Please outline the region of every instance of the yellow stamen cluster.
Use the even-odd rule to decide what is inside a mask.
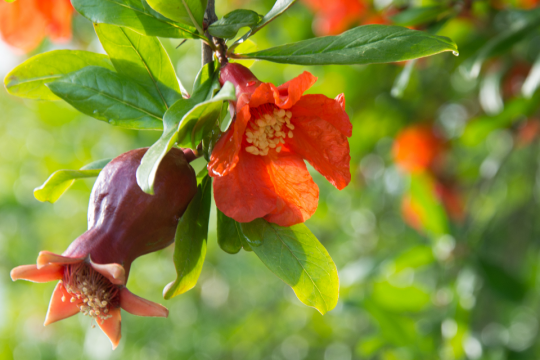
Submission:
[[[274,149],[278,154],[281,150],[286,138],[293,138],[294,125],[290,121],[292,116],[292,112],[275,108],[272,114],[266,113],[258,118],[253,117],[248,126],[245,133],[247,143],[252,144],[244,149],[251,154],[263,156],[268,155],[270,149]]]
[[[63,283],[66,291],[72,295],[69,301],[77,305],[82,313],[95,319],[103,321],[113,317],[109,314],[110,308],[114,302],[118,302],[118,288],[102,275],[98,273],[85,263],[66,266]],[[61,301],[67,301],[64,295]]]

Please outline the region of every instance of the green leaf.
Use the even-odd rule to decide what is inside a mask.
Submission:
[[[211,196],[212,182],[211,178],[207,174],[199,186],[196,195],[179,221],[175,238],[175,243],[174,262],[177,274],[176,280],[168,284],[165,288],[163,294],[164,298],[168,299],[181,294],[193,288],[196,284],[201,272],[205,257],[207,244],[209,219],[211,206]]]
[[[251,36],[261,29],[287,10],[289,8],[297,1],[295,0],[277,0],[272,8],[261,20],[257,25],[252,27],[251,30],[235,42],[230,48],[231,51],[241,44]]]
[[[106,24],[95,24],[95,31],[118,73],[140,84],[151,94],[167,108],[181,98],[180,89],[174,68],[167,53],[157,38],[141,35],[129,29]]]
[[[109,163],[113,159],[103,159],[91,163],[83,167],[79,170],[59,170],[55,172],[46,180],[44,184],[34,190],[34,195],[36,199],[42,202],[47,201],[51,203],[55,202],[69,189],[76,179],[95,177],[98,176],[102,168]]]
[[[293,289],[300,301],[307,305],[316,308],[322,315],[333,309],[337,304],[339,292],[339,281],[336,267],[330,256],[324,247],[304,224],[300,224],[289,227],[281,227],[260,218],[252,222],[240,224],[242,231],[246,239],[250,244],[252,249],[265,265]]]
[[[203,19],[207,4],[207,0],[173,0],[175,1],[167,0],[146,0],[149,5],[155,10],[170,19],[187,24],[193,24],[197,27],[202,28]]]
[[[78,110],[85,114],[100,120],[106,121],[112,125],[134,129],[159,130],[163,128],[161,119],[163,115],[163,106],[156,100],[140,85],[118,74],[106,69],[98,67],[87,67],[83,69],[65,76],[47,85],[52,92],[63,99]]]
[[[431,298],[430,294],[419,287],[414,285],[403,287],[397,287],[392,285],[385,281],[380,282],[375,282],[373,285],[373,291],[370,297],[382,307],[389,310],[397,312],[418,312],[424,309],[430,302]],[[395,300],[399,298],[399,302]]]
[[[249,58],[289,64],[312,65],[339,64],[360,64],[383,63],[409,60],[437,54],[446,51],[457,52],[457,46],[453,41],[445,37],[432,35],[427,33],[397,26],[375,25],[366,25],[354,28],[337,36],[328,36],[301,41],[247,54],[235,55],[235,58],[244,59]]]
[[[196,98],[185,99],[181,99],[170,108],[165,115],[164,120],[164,130],[162,135],[158,141],[152,145],[145,154],[137,171],[137,181],[142,190],[147,193],[153,194],[153,185],[156,173],[160,163],[163,158],[176,142],[183,147],[189,147],[195,150],[204,136],[206,131],[210,131],[218,118],[220,114],[221,107],[223,101],[236,99],[234,86],[230,82],[226,82],[224,86],[216,96],[209,100],[199,103],[196,102]]]
[[[242,27],[251,27],[255,25],[259,22],[259,15],[254,11],[242,9],[238,9],[231,12],[209,26],[208,31],[212,36],[221,38],[230,39],[234,37]]]
[[[243,236],[240,224],[233,219],[229,218],[218,209],[217,212],[217,237],[218,243],[221,249],[226,252],[230,254],[235,254],[239,252],[242,248],[242,240]]]
[[[4,83],[8,92],[13,95],[25,98],[47,100],[61,100],[56,96],[45,86],[45,83],[54,81],[69,73],[76,71],[88,66],[98,66],[114,70],[108,56],[85,51],[73,50],[56,50],[37,55],[29,59],[12,70],[5,78]]]
[[[172,38],[203,38],[203,35],[199,34],[195,27],[178,23],[154,13],[145,6],[145,0],[72,0],[73,7],[82,15],[90,20],[94,23],[103,23],[127,27],[139,33],[150,36],[156,36]]]
[[[447,6],[433,5],[435,6],[414,7],[410,8],[395,15],[391,17],[392,23],[396,25],[405,26],[415,26],[425,24],[434,21],[438,18],[443,14],[448,12],[449,10]]]
[[[514,21],[509,29],[492,38],[473,56],[463,63],[460,67],[462,73],[469,78],[474,79],[478,77],[485,61],[492,57],[506,53],[510,49],[518,42],[536,30],[540,24],[540,9],[527,11],[519,21]]]

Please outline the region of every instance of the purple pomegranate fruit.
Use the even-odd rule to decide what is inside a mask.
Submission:
[[[173,148],[162,161],[157,172],[153,195],[145,194],[136,183],[136,171],[147,149],[132,150],[113,159],[101,172],[92,190],[88,214],[88,230],[76,239],[61,256],[47,251],[40,252],[36,265],[25,265],[14,268],[10,276],[14,280],[22,279],[37,282],[59,281],[53,293],[44,326],[81,312],[93,318],[111,341],[114,349],[118,345],[121,335],[121,321],[120,308],[132,314],[142,316],[167,317],[169,312],[165,307],[134,295],[125,287],[132,262],[139,256],[165,248],[173,242],[177,224],[197,190],[196,176],[181,150]]]

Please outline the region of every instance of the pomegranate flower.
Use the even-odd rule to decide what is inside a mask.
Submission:
[[[22,279],[37,282],[59,281],[52,295],[44,325],[48,325],[81,312],[93,318],[111,341],[114,349],[120,341],[121,308],[134,315],[145,316],[168,317],[168,310],[162,306],[134,295],[125,287],[131,264],[137,257],[164,248],[173,242],[177,223],[197,190],[195,173],[179,149],[171,149],[160,165],[155,184],[155,195],[149,195],[142,192],[136,182],[136,170],[146,149],[139,149],[125,153],[111,161],[102,171],[94,186],[90,200],[88,219],[88,230],[74,241],[61,256],[45,251],[40,252],[36,265],[25,265],[14,268],[10,273],[13,280]]]
[[[11,3],[0,1],[0,34],[7,43],[22,50],[27,52],[33,50],[47,35],[54,41],[62,41],[71,39],[71,22],[73,10],[69,0],[18,0]]]
[[[352,125],[344,109],[345,101],[342,93],[335,100],[322,95],[302,95],[317,79],[307,72],[278,87],[270,83],[262,83],[245,67],[235,63],[225,65],[221,71],[221,82],[231,81],[236,87],[237,102],[232,104],[236,113],[234,121],[215,146],[208,167],[209,173],[214,179],[213,185],[216,205],[223,213],[239,222],[249,222],[259,217],[282,226],[289,226],[306,221],[317,209],[319,190],[308,172],[304,159],[337,188],[341,190],[350,182],[350,160],[348,139],[352,133]]]

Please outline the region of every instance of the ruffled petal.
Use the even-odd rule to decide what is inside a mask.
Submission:
[[[301,98],[304,92],[307,90],[316,82],[317,78],[310,73],[305,71],[297,77],[283,84],[277,88],[278,92],[274,92],[275,104],[279,107],[283,109],[289,109],[298,102]]]
[[[115,308],[110,310],[109,315],[113,316],[105,320],[98,320],[96,321],[98,325],[105,334],[109,339],[111,341],[113,350],[117,347],[120,341],[121,337],[121,315],[120,308]]]
[[[336,96],[335,100],[339,103],[343,110],[345,110],[345,105],[346,105],[345,101],[345,97],[343,93]]]
[[[275,191],[278,197],[276,209],[268,215],[264,217],[267,221],[275,223],[281,226],[290,226],[304,222],[311,217],[316,210],[318,204],[319,190],[308,171],[303,159],[294,154],[284,150],[273,158],[266,156],[264,158],[267,163],[268,171],[272,179]]]
[[[67,292],[65,288],[60,281],[56,286],[54,290],[50,301],[49,306],[44,324],[45,327],[50,324],[64,319],[72,316],[80,312],[80,308],[76,305],[81,302],[80,300],[72,303],[71,300],[72,295]]]
[[[23,265],[12,269],[10,274],[13,281],[20,280],[25,280],[34,282],[39,283],[49,282],[50,281],[61,280],[63,276],[63,265],[52,265],[46,266],[40,269],[37,268],[37,265]]]
[[[331,183],[340,190],[347,186],[351,180],[350,167],[350,152],[348,139],[333,126],[325,120],[315,117],[293,117],[291,122],[295,124],[294,138],[287,140],[291,150],[305,159],[320,173]]]
[[[124,287],[120,292],[120,304],[121,308],[131,314],[139,316],[154,317],[168,317],[169,312],[168,309],[161,305],[145,299],[131,293],[128,289]]]
[[[78,263],[84,261],[84,258],[78,258],[68,257],[56,254],[46,251],[41,251],[38,256],[37,261],[37,268],[39,269],[45,266],[53,264],[58,265],[65,265]]]
[[[216,205],[223,213],[239,222],[249,222],[266,215],[275,209],[276,205],[276,196],[273,185],[267,170],[265,162],[260,156],[253,155],[242,150],[239,155],[239,160],[236,166],[225,176],[214,178],[213,188]]]
[[[305,95],[299,100],[291,110],[293,117],[317,117],[326,121],[336,128],[344,135],[348,137],[352,136],[352,125],[348,116],[344,109],[344,96],[338,100],[332,99],[320,94],[315,94],[311,95]]]
[[[273,84],[269,83],[262,83],[253,93],[250,98],[249,105],[252,109],[268,103],[274,103],[276,97],[279,98],[279,92],[277,88]]]
[[[115,263],[107,264],[100,264],[94,263],[90,258],[90,264],[93,269],[97,272],[106,277],[112,284],[119,285],[125,285],[126,281],[126,274],[125,270],[123,266]]]
[[[208,166],[208,172],[211,177],[218,177],[227,175],[235,167],[239,160],[239,153],[241,149],[243,135],[244,135],[247,124],[251,117],[248,104],[240,109],[236,117],[236,120],[231,124],[230,128],[220,139],[216,144],[212,152]]]

